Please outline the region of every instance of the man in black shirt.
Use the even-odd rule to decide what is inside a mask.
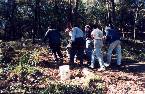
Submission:
[[[58,60],[57,54],[60,58],[61,62],[63,62],[63,56],[61,52],[61,39],[62,37],[59,30],[56,29],[54,24],[51,24],[48,28],[47,32],[45,34],[44,40],[48,39],[50,48],[51,49],[53,54],[54,54],[55,60],[55,61],[59,61]]]

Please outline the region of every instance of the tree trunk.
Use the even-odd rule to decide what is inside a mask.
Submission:
[[[136,39],[136,26],[138,14],[138,7],[136,11],[135,12],[135,14],[134,25],[133,36],[135,42]]]
[[[52,22],[56,24],[57,30],[59,28],[60,30],[61,26],[61,19],[60,14],[58,10],[59,10],[58,3],[62,2],[58,0],[53,1],[55,2],[54,11],[53,10],[54,14],[55,18],[56,16],[56,20]]]
[[[114,25],[116,22],[116,18],[115,9],[115,5],[114,0],[109,0],[111,1],[112,9],[112,21]]]
[[[33,25],[33,31],[34,29],[33,34],[33,44],[35,41],[35,37],[38,36],[39,30],[40,20],[40,16],[39,11],[40,13],[39,8],[39,6],[40,0],[36,0],[35,8],[34,12],[35,11],[34,21],[32,22],[34,22]]]
[[[76,25],[78,22],[78,9],[80,0],[76,0],[76,6],[74,10],[74,21]]]
[[[10,26],[8,31],[10,33],[8,34],[10,39],[14,39],[16,31],[15,26],[14,12],[15,8],[16,10],[16,5],[15,0],[9,0],[8,3],[9,6],[10,4],[9,8],[6,8],[10,10],[7,10],[8,12],[7,18],[10,23]],[[8,40],[9,40],[9,39],[8,38]]]
[[[68,22],[72,23],[72,0],[69,0],[69,4],[68,17]]]

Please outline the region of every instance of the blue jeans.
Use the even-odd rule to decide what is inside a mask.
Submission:
[[[96,59],[97,59],[99,63],[100,67],[104,67],[104,64],[102,52],[101,50],[103,46],[103,41],[101,40],[94,40],[94,49],[91,59],[91,64],[93,64],[94,66],[95,60]]]
[[[121,53],[121,47],[120,42],[121,44],[120,40],[117,40],[113,42],[109,45],[109,48],[107,54],[107,63],[111,64],[109,63],[111,63],[112,51],[115,49],[117,56],[117,65],[120,65],[121,63],[122,54]]]

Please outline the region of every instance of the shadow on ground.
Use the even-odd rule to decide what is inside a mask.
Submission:
[[[49,61],[50,62],[46,61],[42,61],[40,62],[39,62],[38,66],[42,67],[43,68],[49,68],[58,69],[60,65],[63,65],[59,62]]]
[[[136,60],[134,60],[130,58],[126,58],[122,59],[122,66],[120,67],[119,68],[116,64],[116,59],[114,59],[116,58],[112,59],[111,65],[108,69],[108,70],[113,71],[122,71],[128,73],[145,73],[145,62],[139,62]],[[50,68],[57,69],[60,67],[58,66],[64,65],[60,62],[48,61],[43,61],[41,62],[37,65],[43,68]],[[78,66],[80,65],[75,63],[74,65],[74,69],[80,69],[78,68],[89,67],[86,65],[82,66]],[[99,68],[99,64],[96,60],[95,67],[95,69]]]
[[[120,68],[120,65],[119,68],[116,64],[116,60],[114,60],[116,59],[112,60],[111,66],[107,69],[114,71],[123,71],[129,73],[145,73],[145,62],[138,62],[138,61],[127,58],[126,58],[122,60],[122,64]]]

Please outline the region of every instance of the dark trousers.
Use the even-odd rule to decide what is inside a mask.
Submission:
[[[92,40],[88,39],[86,41],[86,49],[85,47],[86,58],[88,62],[88,66],[89,65],[91,64],[91,60],[93,49],[93,44]]]
[[[61,44],[59,43],[51,43],[53,44],[49,44],[49,45],[51,49],[53,54],[54,54],[55,60],[58,60],[57,54],[59,57],[59,58],[63,59],[63,56],[61,52]]]
[[[76,54],[79,60],[80,60],[80,64],[83,64],[83,57],[84,59],[83,55],[84,57],[84,52],[85,42],[83,38],[78,38],[76,39],[74,40],[76,41],[72,42],[72,43],[70,51],[70,64],[73,64],[74,62],[74,58]]]

